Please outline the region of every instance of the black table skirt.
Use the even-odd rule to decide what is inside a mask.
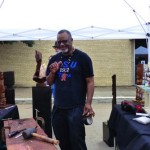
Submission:
[[[108,121],[108,125],[110,130],[110,137],[116,137],[116,142],[119,147],[120,150],[150,150],[150,124],[146,124],[146,125],[139,123],[133,120],[133,118],[138,117],[140,116],[137,116],[128,112],[126,112],[121,109],[121,105],[115,105],[112,110],[110,117]]]

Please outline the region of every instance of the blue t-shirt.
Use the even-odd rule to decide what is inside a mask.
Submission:
[[[62,61],[62,64],[59,70],[57,71],[54,82],[55,85],[54,96],[55,94],[54,105],[60,108],[72,108],[80,105],[84,105],[85,104],[87,88],[86,82],[86,78],[88,77],[92,77],[93,75],[93,69],[92,62],[89,56],[85,53],[81,51],[76,49],[73,53],[72,56],[65,56],[61,53],[59,53],[53,56],[49,61],[46,72],[46,74],[47,76],[50,72],[49,65],[56,61],[58,61],[56,62]]]

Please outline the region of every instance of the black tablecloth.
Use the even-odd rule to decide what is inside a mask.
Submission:
[[[19,119],[19,113],[17,105],[9,105],[8,107],[4,108],[0,108],[0,150],[6,150],[5,142],[2,141],[2,134],[1,130],[3,127],[3,119],[11,118],[12,119]]]
[[[150,124],[146,124],[146,125],[139,123],[133,120],[133,118],[138,117],[140,117],[135,115],[124,111],[121,109],[121,105],[115,105],[112,110],[110,117],[108,121],[108,125],[110,130],[110,137],[116,137],[116,142],[120,149],[121,150],[150,150]]]
[[[0,108],[0,131],[2,129],[3,125],[3,119],[11,118],[12,119],[19,119],[19,114],[17,105],[9,105],[9,106],[4,108]]]
[[[10,118],[15,119],[19,119],[19,114],[17,105],[11,105],[5,108],[1,108],[0,111],[0,120]]]

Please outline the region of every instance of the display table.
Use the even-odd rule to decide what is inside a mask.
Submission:
[[[6,142],[7,150],[57,150],[57,149],[53,144],[46,142],[43,141],[34,137],[32,137],[28,139],[24,139],[23,136],[17,137],[19,138],[12,137],[10,138],[8,137],[9,129],[6,128],[5,131]],[[20,129],[29,128],[33,128],[37,126],[37,133],[41,135],[47,136],[43,130],[41,128],[36,122],[33,118],[27,118],[25,119],[11,120],[8,122],[9,121],[4,121],[4,127],[10,126],[11,131],[15,131]]]
[[[110,117],[108,121],[108,124],[110,132],[110,138],[116,138],[116,143],[120,150],[150,150],[150,124],[143,125],[133,120],[132,119],[139,116],[137,116],[124,111],[121,109],[121,105],[115,105],[112,110]]]

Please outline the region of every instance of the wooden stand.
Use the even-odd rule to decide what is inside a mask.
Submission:
[[[110,137],[110,133],[107,121],[105,122],[103,122],[103,141],[110,147],[114,147],[114,138],[112,137]],[[112,102],[112,109],[114,106],[114,104],[115,106],[117,102],[116,101],[116,75],[113,75],[112,78],[112,97],[113,95]]]
[[[109,136],[111,135],[110,134],[108,124],[107,122],[103,122],[103,141],[110,147],[114,147],[114,138]]]
[[[112,97],[113,95],[112,104],[112,108],[116,103],[116,75],[113,75],[112,78]]]
[[[45,128],[44,130],[49,137],[52,137],[52,133],[51,120],[51,89],[52,88],[44,86],[46,87],[32,87],[32,91],[33,105],[33,117],[36,121],[36,108],[39,111],[38,116],[38,117],[42,117],[44,119],[45,123]],[[42,125],[40,121],[38,121],[39,124],[42,128]]]

